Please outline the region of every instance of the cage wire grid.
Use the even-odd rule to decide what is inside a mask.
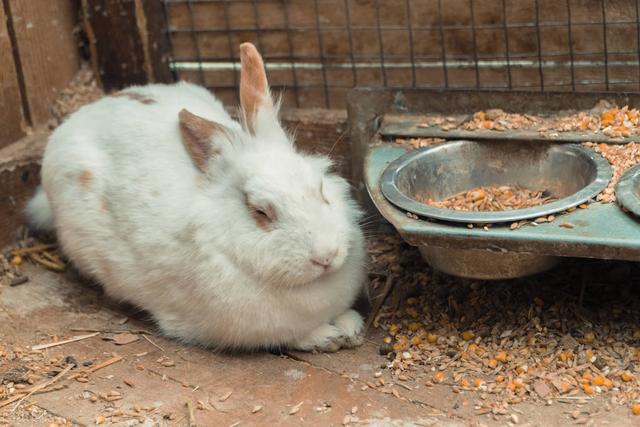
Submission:
[[[171,66],[177,78],[196,82],[211,89],[226,103],[236,103],[240,68],[238,45],[246,41],[253,42],[262,53],[273,91],[282,92],[285,106],[344,108],[346,92],[356,86],[382,86],[398,88],[477,89],[547,91],[640,91],[640,0],[177,0],[163,0],[172,57]]]

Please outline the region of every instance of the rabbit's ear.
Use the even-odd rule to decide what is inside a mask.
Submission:
[[[240,98],[242,110],[247,128],[252,134],[256,134],[256,123],[258,120],[258,115],[263,108],[273,112],[274,104],[269,89],[263,61],[261,56],[253,44],[249,43],[244,43],[240,45],[241,70],[240,91]]]
[[[194,114],[183,108],[179,114],[179,123],[182,141],[187,151],[198,169],[203,172],[206,170],[210,158],[214,155],[219,154],[220,150],[215,145],[213,139],[216,134],[228,134],[227,130],[224,126]]]

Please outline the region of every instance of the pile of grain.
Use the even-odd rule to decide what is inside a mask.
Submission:
[[[470,131],[479,130],[508,131],[512,130],[535,131],[542,135],[555,136],[564,132],[587,132],[600,133],[613,139],[640,135],[640,111],[626,106],[619,108],[605,103],[601,104],[588,111],[581,111],[571,114],[559,114],[551,116],[543,116],[526,114],[508,113],[500,109],[493,109],[475,112],[469,120],[459,120],[453,117],[428,116],[420,127],[438,126],[441,130],[448,131],[456,129],[461,129]]]
[[[466,191],[458,193],[443,200],[435,200],[418,196],[417,199],[423,203],[439,208],[448,209],[459,211],[500,211],[529,208],[542,205],[555,200],[547,191],[532,190],[515,186],[504,186],[479,187]]]
[[[584,142],[582,145],[600,154],[609,161],[613,169],[613,175],[607,187],[596,198],[596,200],[607,204],[616,200],[615,193],[615,186],[622,175],[630,168],[640,163],[640,143],[633,142],[622,144],[612,144],[588,142]],[[413,138],[409,139],[397,138],[394,142],[398,145],[404,146],[410,149],[415,149],[444,142],[446,140],[430,138]],[[430,201],[428,200],[420,200],[429,204],[440,203],[444,203],[441,201]],[[445,201],[445,206],[454,203]],[[451,197],[461,198],[461,195],[456,195]]]
[[[585,142],[583,146],[590,148],[603,156],[612,165],[613,171],[613,175],[606,189],[597,196],[597,200],[603,202],[607,203],[615,201],[615,186],[620,178],[626,171],[640,162],[640,144],[634,142],[623,144],[612,144]]]
[[[52,117],[49,122],[49,127],[52,129],[60,125],[65,118],[83,106],[104,97],[104,93],[98,84],[90,67],[84,64],[66,88],[61,91],[51,108]]]
[[[540,126],[543,122],[542,118],[533,115],[523,114],[507,113],[500,109],[493,109],[489,110],[476,112],[470,120],[461,124],[460,127],[465,130],[490,130],[503,131],[521,129],[528,129],[536,126]]]
[[[395,287],[372,324],[385,333],[380,342],[380,352],[387,357],[387,368],[397,384],[446,384],[474,399],[477,413],[505,413],[509,405],[531,399],[577,403],[596,395],[607,395],[607,405],[623,405],[632,408],[640,402],[640,376],[635,367],[640,360],[640,289],[635,284],[640,278],[640,269],[632,263],[591,262],[577,261],[542,275],[510,281],[489,283],[457,279],[432,272],[415,250],[394,237],[385,237],[371,243],[373,271],[387,271],[389,276],[373,279],[378,288],[389,280]],[[379,386],[374,380],[370,383],[376,387],[389,387],[388,383]]]

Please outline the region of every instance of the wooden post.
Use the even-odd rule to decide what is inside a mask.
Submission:
[[[134,84],[144,84],[154,82],[173,82],[173,74],[169,67],[169,47],[166,31],[167,27],[161,0],[82,0],[82,7],[85,30],[89,41],[93,67],[106,92],[119,89]]]

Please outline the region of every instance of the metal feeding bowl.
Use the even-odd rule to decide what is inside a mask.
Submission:
[[[594,152],[574,144],[553,144],[542,142],[502,141],[473,141],[461,140],[446,143],[410,152],[392,161],[382,174],[380,188],[385,198],[398,207],[420,216],[449,222],[481,224],[510,222],[540,217],[563,211],[587,201],[595,196],[606,187],[612,175],[611,167],[606,160]],[[419,246],[423,257],[435,268],[446,273],[458,276],[485,280],[514,278],[542,272],[559,263],[560,257],[539,254],[500,252],[488,250],[437,247],[428,244]],[[517,186],[537,190],[543,190],[557,200],[546,204],[529,208],[490,212],[469,212],[438,208],[420,202],[417,197],[440,200],[467,190],[481,186],[497,186],[501,185]]]
[[[616,197],[620,205],[628,210],[636,216],[640,216],[640,165],[638,165],[625,172],[618,182],[615,189]]]
[[[446,221],[480,224],[509,222],[535,218],[560,212],[585,202],[595,196],[606,187],[612,175],[609,163],[593,151],[574,144],[550,144],[542,142],[504,141],[474,141],[461,140],[446,143],[410,152],[393,161],[382,175],[381,190],[385,197],[396,206],[420,216]],[[440,200],[461,192],[482,186],[497,186],[501,185],[517,186],[534,190],[543,190],[557,200],[546,204],[529,208],[487,212],[470,212],[439,208],[422,203],[417,198]]]

